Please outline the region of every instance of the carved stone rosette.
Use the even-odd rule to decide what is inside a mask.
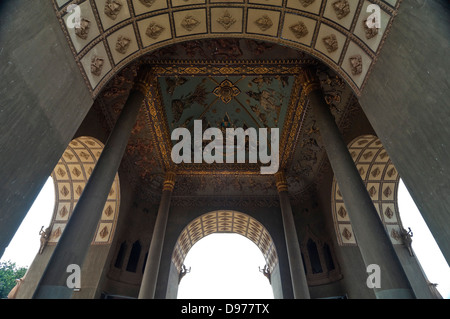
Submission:
[[[326,36],[322,39],[325,46],[328,52],[331,53],[337,50],[338,48],[338,43],[335,35],[333,34],[329,34],[331,35]]]
[[[341,19],[347,16],[350,12],[350,6],[348,0],[337,0],[339,1],[335,1],[332,5],[338,19]]]
[[[351,67],[352,74],[354,75],[358,75],[362,73],[362,59],[361,55],[354,55],[349,58]]]
[[[301,21],[299,21],[299,22],[295,24],[290,26],[289,28],[294,34],[297,38],[301,38],[307,35],[308,34],[308,30],[305,24]]]
[[[98,56],[93,56],[91,60],[91,73],[96,76],[100,76],[101,73],[103,68],[104,63],[104,59]]]

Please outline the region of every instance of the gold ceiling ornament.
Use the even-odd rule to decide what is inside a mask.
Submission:
[[[165,29],[164,27],[160,25],[155,23],[156,22],[151,22],[147,28],[146,31],[146,35],[151,38],[153,39],[157,39]]]
[[[362,73],[362,59],[361,55],[357,54],[359,55],[354,55],[349,58],[351,69],[352,74],[354,75],[358,75]]]
[[[230,81],[227,79],[223,81],[213,90],[214,95],[215,95],[221,99],[225,104],[227,104],[235,97],[240,94],[241,91]]]
[[[341,19],[347,16],[350,12],[350,6],[348,0],[338,0],[333,3],[332,6],[335,12],[338,19]]]
[[[299,1],[302,5],[303,7],[307,7],[312,4],[315,0],[299,0]]]
[[[266,31],[267,30],[274,25],[273,24],[273,23],[271,19],[270,19],[268,15],[263,15],[263,16],[256,20],[255,23],[262,31]]]
[[[81,18],[80,24],[75,26],[74,29],[75,35],[84,40],[86,40],[87,39],[91,24],[91,23],[88,19],[84,18]]]
[[[220,24],[227,30],[236,22],[236,18],[235,20],[230,13],[226,10],[225,9],[224,15],[218,18],[217,21]]]
[[[289,28],[294,34],[297,38],[301,38],[307,35],[308,34],[308,30],[305,24],[301,21],[299,21],[299,22],[295,24],[290,26]]]
[[[338,50],[338,42],[336,37],[335,34],[331,34],[322,38],[323,42],[328,52],[331,53],[337,50]]]
[[[363,22],[363,26],[365,33],[366,39],[370,39],[378,35],[379,31],[379,29],[375,27],[372,28],[368,27],[367,23],[367,19],[366,18]]]
[[[139,0],[142,4],[148,7],[151,7],[154,3],[157,0]]]
[[[120,35],[117,40],[115,48],[116,51],[122,54],[125,54],[129,47],[131,43],[131,39],[128,37]]]
[[[191,31],[195,29],[200,23],[196,18],[190,15],[188,15],[182,20],[181,25],[182,27],[188,31]]]
[[[104,59],[98,56],[94,55],[91,60],[91,62],[90,69],[92,74],[96,76],[100,76],[101,73],[104,65]]]

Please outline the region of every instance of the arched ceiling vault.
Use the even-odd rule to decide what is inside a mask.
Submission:
[[[297,49],[319,59],[343,78],[357,95],[361,93],[395,16],[401,0],[201,0],[53,0],[55,11],[80,70],[93,97],[97,96],[107,82],[125,66],[154,50],[178,43],[208,38],[214,39],[227,38],[262,40]],[[372,2],[380,7],[381,28],[376,31],[366,28],[364,22],[371,13],[366,10]],[[81,20],[79,25],[74,24],[77,14]],[[78,6],[76,10],[70,10],[74,4]]]
[[[93,109],[99,112],[107,132],[113,127],[131,89],[137,68],[146,63],[152,71],[152,97],[141,110],[127,147],[124,163],[138,194],[147,200],[158,202],[165,170],[172,169],[170,154],[172,142],[170,138],[171,131],[177,127],[186,126],[191,129],[195,119],[201,119],[205,127],[278,127],[280,131],[280,168],[286,171],[291,195],[297,199],[315,187],[328,163],[315,122],[301,88],[301,68],[314,66],[320,70],[320,78],[325,97],[342,132],[349,128],[353,117],[360,109],[356,96],[361,93],[387,34],[400,1],[314,0],[103,0],[76,1],[53,0],[56,14],[77,62],[95,101]],[[205,198],[199,202],[222,205],[222,200],[239,205],[278,206],[277,193],[273,176],[259,174],[261,164],[220,164],[178,165],[177,170],[177,182],[174,190],[173,205],[189,206],[191,198]],[[377,34],[368,34],[363,22],[369,14],[365,9],[371,2],[380,6],[382,27]],[[81,20],[79,29],[72,26],[77,11],[70,11],[71,5],[78,5]]]

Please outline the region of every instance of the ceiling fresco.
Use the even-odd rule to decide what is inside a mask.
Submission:
[[[121,70],[97,97],[94,107],[104,118],[103,124],[108,131],[112,129],[132,87],[134,77],[140,65],[152,65],[152,98],[145,102],[131,136],[123,163],[140,195],[148,201],[158,202],[165,170],[176,169],[178,174],[173,196],[173,205],[189,206],[198,203],[198,198],[203,198],[205,203],[220,206],[224,201],[242,206],[249,205],[265,207],[278,205],[278,196],[273,175],[260,175],[260,164],[226,164],[179,164],[175,166],[170,157],[170,151],[175,142],[169,137],[174,128],[185,127],[192,130],[193,120],[202,119],[204,131],[207,127],[277,127],[281,130],[280,165],[287,173],[290,194],[295,200],[311,190],[329,164],[321,143],[321,139],[305,98],[302,94],[301,68],[312,67],[320,69],[320,78],[325,98],[339,126],[344,133],[348,127],[353,113],[359,109],[357,99],[353,91],[338,74],[320,64],[316,59],[302,52],[266,42],[243,39],[221,39],[217,40],[197,40],[162,48],[143,57],[137,62]],[[213,59],[220,50],[222,56],[235,58]],[[273,59],[284,55],[287,60]],[[197,201],[190,203],[195,196]]]

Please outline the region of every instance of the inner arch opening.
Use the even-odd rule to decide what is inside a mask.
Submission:
[[[258,247],[250,240],[239,234],[227,233],[215,233],[203,238],[194,245],[186,257],[184,263],[190,271],[180,280],[177,299],[274,299],[274,294],[269,279],[262,273],[265,263],[265,259]]]

